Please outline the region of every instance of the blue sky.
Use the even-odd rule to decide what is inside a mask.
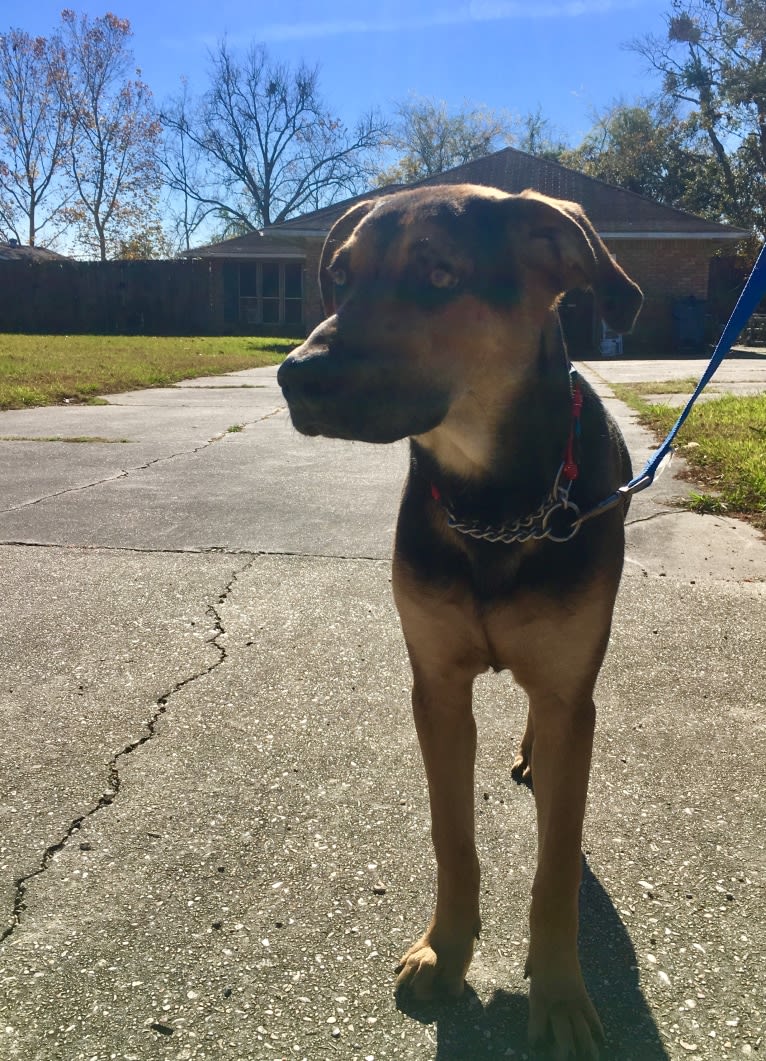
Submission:
[[[207,51],[225,34],[232,45],[245,47],[251,40],[263,41],[276,58],[320,64],[322,93],[329,106],[348,123],[370,106],[389,111],[393,102],[411,93],[443,99],[456,109],[466,100],[519,115],[539,108],[566,140],[576,144],[591,125],[592,113],[618,98],[630,100],[657,87],[638,57],[619,47],[628,39],[651,31],[662,34],[668,0],[420,0],[334,1],[331,5],[298,0],[106,0],[101,3],[68,1],[75,10],[99,16],[109,10],[131,21],[135,59],[159,102],[176,92],[185,74],[194,93],[206,87]],[[0,0],[0,32],[12,26],[46,36],[57,23],[65,0]]]

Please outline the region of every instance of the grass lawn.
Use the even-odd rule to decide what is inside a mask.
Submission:
[[[743,397],[727,395],[695,406],[677,439],[676,448],[688,463],[695,479],[706,488],[705,492],[692,494],[688,504],[694,511],[742,516],[766,532],[766,395]],[[661,441],[678,418],[680,409],[646,402],[642,394],[679,393],[693,389],[696,379],[688,389],[679,380],[671,384],[654,383],[614,385],[615,394],[638,412],[642,422],[653,430]]]
[[[219,374],[254,367],[279,363],[301,339],[227,336],[221,337],[169,337],[62,335],[52,336],[0,334],[0,409],[12,409],[60,403],[64,401],[83,402],[93,401],[97,395],[167,385],[193,377]]]

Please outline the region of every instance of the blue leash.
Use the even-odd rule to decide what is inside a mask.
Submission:
[[[640,473],[593,509],[580,516],[576,522],[578,526],[584,522],[614,507],[633,494],[645,489],[652,484],[660,468],[671,454],[673,442],[699,396],[729,352],[737,337],[745,327],[758,304],[766,293],[766,245],[764,245],[718,342],[707,366],[696,388],[675,423],[662,443],[652,455]]]

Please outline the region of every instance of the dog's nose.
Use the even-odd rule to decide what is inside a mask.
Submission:
[[[278,370],[277,379],[284,395],[288,402],[291,398],[306,400],[319,398],[336,388],[339,382],[337,367],[334,360],[329,357],[327,350],[323,348],[306,355],[301,356],[298,349],[288,356]]]
[[[291,396],[304,395],[311,387],[311,379],[318,373],[314,364],[316,360],[315,355],[305,355],[302,345],[292,352],[280,366],[277,375],[277,381],[284,395],[288,400]]]
[[[291,353],[280,366],[277,375],[277,382],[286,398],[287,397],[291,379],[295,374],[295,357]]]
[[[312,356],[301,356],[300,348],[290,354],[280,366],[277,375],[277,380],[285,397],[289,399],[291,396],[304,395],[307,390],[311,390],[311,380],[317,373],[314,364],[316,358]]]

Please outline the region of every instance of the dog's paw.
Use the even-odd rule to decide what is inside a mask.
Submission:
[[[430,1001],[441,996],[458,997],[464,992],[465,976],[471,960],[473,948],[471,943],[466,947],[432,947],[431,936],[427,933],[404,953],[396,969],[397,976],[395,990],[397,994],[407,994],[419,1001]]]
[[[511,767],[511,776],[516,783],[525,785],[532,790],[532,775],[531,764],[526,752],[522,747],[516,755]]]
[[[590,999],[580,976],[570,978],[556,977],[546,978],[531,976],[529,1006],[529,1040],[532,1045],[550,1044],[551,1056],[557,1061],[598,1061],[600,1054],[599,1048],[604,1042],[603,1030],[597,1013]]]

